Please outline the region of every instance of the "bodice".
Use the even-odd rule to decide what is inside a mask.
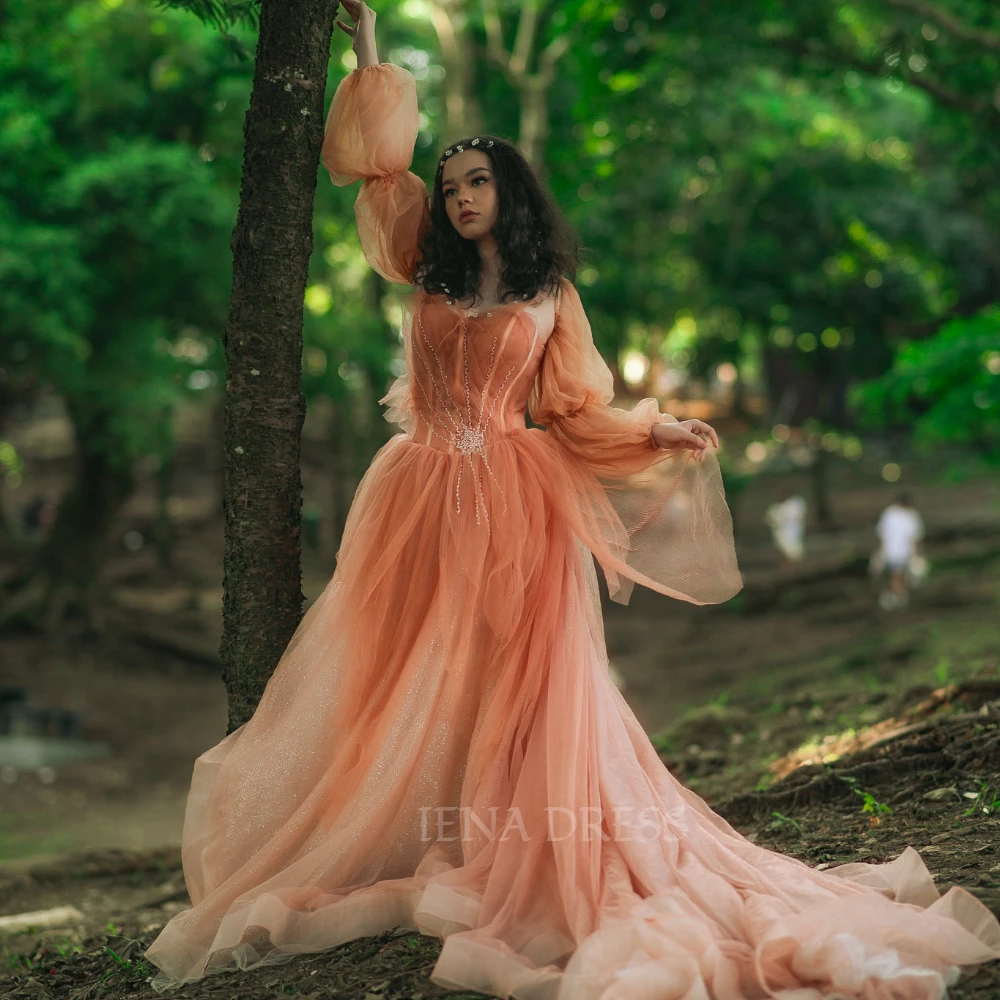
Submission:
[[[517,302],[487,309],[467,310],[439,296],[418,292],[414,298],[407,345],[407,358],[413,414],[411,435],[415,441],[444,451],[483,455],[489,442],[525,425],[525,409],[554,321],[554,299],[549,297],[533,303]]]

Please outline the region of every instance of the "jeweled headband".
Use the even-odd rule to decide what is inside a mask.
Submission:
[[[467,145],[459,143],[445,150],[442,157],[439,161],[439,168],[443,167],[447,159],[453,155],[465,151]],[[468,148],[477,148],[481,146],[485,148],[491,148],[494,144],[493,140],[480,137],[476,137],[468,142]]]

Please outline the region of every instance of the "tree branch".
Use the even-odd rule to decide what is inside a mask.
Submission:
[[[444,85],[447,129],[451,136],[481,130],[481,113],[471,87],[472,64],[469,55],[470,47],[460,0],[433,0],[430,4],[430,17],[437,35],[445,71]]]
[[[483,0],[482,8],[484,25],[487,38],[487,56],[506,72],[509,68],[509,58],[504,45],[500,18],[498,9],[495,0]]]
[[[550,85],[554,78],[556,64],[565,51],[569,48],[570,40],[568,34],[557,35],[542,52],[539,58],[539,66],[538,75],[544,79],[546,87]]]
[[[942,8],[930,0],[882,0],[883,4],[914,13],[935,22],[942,28],[956,37],[996,51],[1000,51],[1000,34],[986,29],[979,28],[966,24],[949,11]]]
[[[929,77],[919,74],[904,70],[904,75],[908,83],[913,85],[929,94],[939,103],[949,108],[973,114],[977,114],[989,107],[988,102],[974,99],[953,90]]]
[[[259,12],[254,0],[155,0],[156,6],[162,9],[169,8],[181,9],[190,13],[221,31],[240,24],[255,28],[259,25]]]
[[[836,48],[826,48],[819,52],[805,46],[800,39],[774,39],[771,46],[781,48],[796,56],[803,57],[814,57],[821,55],[833,64],[854,69],[874,78],[885,79],[884,68],[881,63],[868,61],[855,54]],[[903,66],[901,70],[906,81],[916,87],[925,91],[943,106],[969,114],[978,114],[993,108],[987,100],[978,100],[954,90],[922,74],[913,73]]]
[[[537,0],[524,0],[521,6],[521,14],[510,61],[512,71],[516,73],[522,73],[526,71],[529,57],[534,44],[537,26],[538,6]]]

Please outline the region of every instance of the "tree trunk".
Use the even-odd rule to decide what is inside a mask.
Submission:
[[[15,543],[15,537],[10,525],[5,508],[4,500],[2,491],[0,491],[0,550],[6,551]],[[0,474],[2,474],[2,469],[0,469]]]
[[[70,402],[70,408],[78,444],[78,472],[74,484],[61,503],[53,526],[32,566],[18,579],[11,581],[3,603],[0,625],[16,622],[53,632],[71,615],[80,614],[91,631],[102,631],[104,621],[100,576],[107,553],[109,528],[133,488],[131,463],[123,461],[124,448],[118,446],[113,430],[117,414],[104,410],[81,417]]]
[[[174,551],[176,539],[176,529],[170,514],[169,505],[176,462],[176,452],[172,449],[163,457],[155,475],[157,495],[157,509],[156,518],[153,528],[153,538],[159,569],[166,574],[172,574],[175,568],[174,561]]]
[[[312,213],[324,121],[324,96],[335,3],[331,0],[263,0],[253,87],[244,127],[245,149],[239,213],[231,243],[234,259],[233,286],[225,337],[226,357],[224,510],[225,524],[223,631],[220,651],[229,701],[229,733],[250,719],[269,678],[301,618],[301,509],[300,434],[305,412],[301,373],[303,299],[312,244]]]
[[[483,130],[481,109],[475,94],[474,82],[475,68],[475,47],[469,31],[469,14],[465,0],[432,0],[430,7],[430,18],[438,38],[439,52],[445,72],[444,82],[445,112],[445,139],[447,144]]]
[[[537,69],[533,72],[528,69],[540,34],[541,5],[538,0],[524,0],[519,6],[518,26],[512,47],[508,52],[504,41],[499,7],[496,0],[483,0],[483,19],[487,40],[486,54],[491,61],[501,68],[518,95],[520,105],[519,148],[540,176],[544,177],[544,150],[549,131],[547,102],[548,93],[555,76],[556,64],[571,43],[567,33],[558,34],[538,54]]]
[[[811,467],[812,489],[818,525],[823,528],[829,528],[833,526],[833,519],[829,493],[829,454],[821,447],[815,451],[814,460]]]
[[[4,502],[3,482],[0,482],[0,551],[5,552],[9,551],[15,542],[15,534],[9,522]],[[3,447],[3,429],[6,423],[6,408],[4,395],[0,392],[0,447]],[[4,464],[0,460],[0,480],[5,476]]]

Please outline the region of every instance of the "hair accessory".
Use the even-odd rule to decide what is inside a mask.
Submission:
[[[460,143],[445,150],[442,157],[439,161],[439,167],[443,166],[447,159],[456,153],[464,152],[466,148],[464,144]],[[469,147],[477,147],[481,145],[487,148],[492,148],[495,142],[491,139],[485,139],[481,137],[475,137],[469,143]]]

